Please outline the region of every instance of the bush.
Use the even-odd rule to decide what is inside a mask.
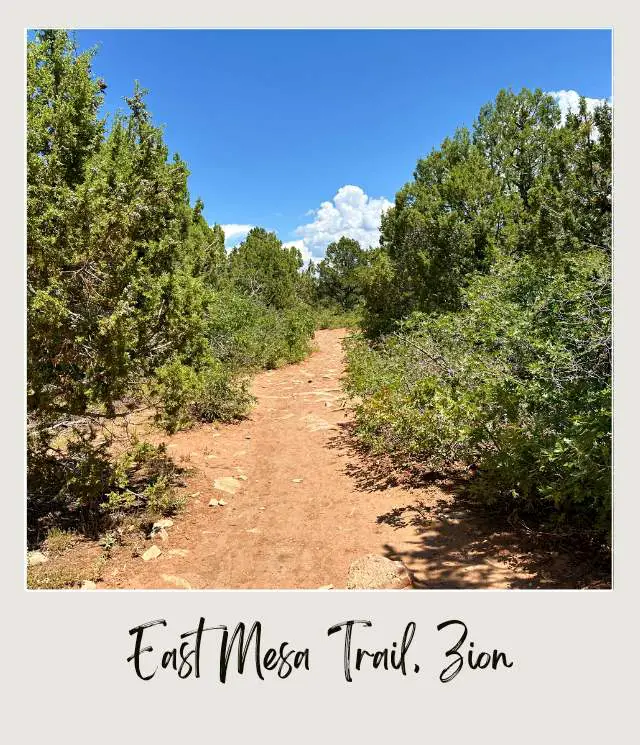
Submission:
[[[315,326],[312,312],[308,305],[299,303],[291,308],[279,311],[266,305],[258,299],[238,294],[232,291],[217,293],[211,307],[209,325],[209,336],[212,354],[233,370],[253,370],[265,368],[270,369],[301,360],[311,351],[311,340]]]
[[[157,406],[156,421],[171,434],[198,421],[231,420],[245,414],[251,401],[245,380],[237,378],[217,360],[211,360],[200,371],[175,359],[156,370],[154,382],[150,386],[151,398]]]
[[[610,281],[608,260],[596,251],[551,262],[529,259],[502,261],[489,276],[478,277],[463,294],[463,311],[438,315],[414,314],[393,333],[372,346],[361,337],[348,342],[349,393],[361,399],[356,409],[359,434],[372,449],[417,457],[433,468],[476,463],[481,477],[473,481],[472,490],[483,499],[520,512],[543,512],[561,521],[606,532],[609,528],[611,503],[610,458]]]
[[[45,535],[59,548],[67,543],[63,529],[74,530],[93,536],[116,523],[126,514],[169,514],[179,509],[180,503],[173,491],[178,482],[179,470],[167,455],[164,445],[155,446],[149,443],[134,440],[120,453],[114,453],[114,440],[92,429],[82,431],[77,429],[69,433],[65,442],[54,448],[49,446],[48,439],[30,435],[28,443],[27,503],[29,533],[28,540],[30,545],[37,545]]]

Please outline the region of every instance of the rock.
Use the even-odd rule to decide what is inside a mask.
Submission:
[[[234,495],[238,489],[241,485],[237,478],[230,476],[214,479],[214,488],[220,491]]]
[[[214,498],[209,501],[209,505],[210,507],[214,507],[219,505],[219,501],[216,499]]]
[[[33,551],[28,553],[28,565],[31,566],[42,564],[48,561],[48,557],[43,553],[39,551]]]
[[[250,440],[251,438],[251,436],[250,435],[246,435],[245,438],[246,440]]]
[[[152,560],[157,558],[161,555],[161,551],[157,545],[153,545],[142,554],[142,560],[147,561]]]
[[[169,540],[168,539],[168,535],[167,531],[163,528],[156,530],[155,528],[152,533],[152,538],[159,538],[163,541]]]
[[[347,579],[347,589],[402,589],[412,586],[410,574],[402,562],[394,561],[379,555],[371,554],[354,561],[350,567]]]
[[[84,580],[81,585],[80,589],[83,590],[93,590],[97,589],[95,582],[88,580]]]
[[[243,474],[239,474],[237,478],[240,480],[245,481],[247,480],[247,476]]]
[[[184,579],[178,576],[162,574],[161,577],[166,583],[172,584],[183,589],[192,589],[190,584]]]
[[[174,557],[179,557],[183,558],[187,556],[189,552],[188,549],[184,549],[176,548],[175,549],[171,549],[168,551],[168,555]]]
[[[296,478],[291,480],[293,481],[291,482],[295,483],[299,483],[303,482],[303,478]]]
[[[220,506],[224,506],[228,503],[223,499],[220,499],[219,501],[218,499],[218,505]]]
[[[200,496],[201,492],[198,491],[198,492],[193,493],[189,496],[192,498],[196,498]]]
[[[334,585],[333,584],[329,584],[327,585],[321,586],[317,589],[322,590],[329,590],[334,589]]]
[[[158,530],[170,527],[174,524],[172,519],[166,518],[154,522],[153,527],[154,531],[156,529]]]

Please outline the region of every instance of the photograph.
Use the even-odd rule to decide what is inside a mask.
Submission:
[[[26,479],[23,587],[32,590],[601,590],[612,590],[612,247],[613,52],[612,29],[365,29],[63,28],[25,28],[26,268]]]

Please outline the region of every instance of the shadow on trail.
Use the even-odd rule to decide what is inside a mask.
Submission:
[[[557,589],[588,588],[608,589],[611,585],[611,558],[607,551],[579,536],[566,536],[530,530],[524,525],[471,499],[466,489],[468,478],[465,472],[444,473],[427,470],[418,463],[402,462],[388,456],[373,456],[354,437],[353,423],[346,423],[330,441],[330,446],[340,450],[349,457],[344,471],[351,477],[357,490],[373,492],[400,486],[404,494],[404,503],[377,516],[377,522],[402,532],[396,545],[385,543],[385,557],[403,562],[410,570],[416,589],[470,589],[495,588],[528,589],[538,588]]]

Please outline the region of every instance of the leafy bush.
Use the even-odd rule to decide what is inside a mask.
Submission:
[[[611,500],[610,463],[610,280],[608,260],[600,253],[593,252],[551,263],[528,259],[503,261],[490,275],[478,277],[463,294],[464,309],[456,313],[433,315],[415,314],[374,347],[360,337],[350,341],[348,350],[349,392],[361,399],[357,407],[358,433],[374,449],[412,455],[434,468],[476,463],[481,476],[472,482],[472,491],[487,501],[501,503],[506,509],[530,512],[544,507],[558,519],[606,531],[609,527]]]
[[[211,307],[208,331],[212,353],[232,370],[252,370],[264,368],[275,368],[283,364],[300,361],[311,351],[311,339],[315,328],[312,310],[302,302],[284,310],[277,310],[266,305],[258,299],[227,291],[217,294]]]
[[[117,113],[108,130],[99,115],[106,84],[92,73],[93,51],[78,53],[73,37],[65,30],[40,30],[27,46],[27,403],[30,432],[28,447],[30,537],[39,537],[57,518],[95,534],[106,519],[134,510],[169,512],[177,506],[172,490],[173,468],[166,456],[136,445],[130,453],[115,458],[111,440],[90,425],[69,430],[69,423],[102,421],[113,416],[124,400],[140,399],[140,390],[149,394],[156,408],[158,422],[171,433],[196,421],[228,420],[245,414],[250,404],[247,376],[252,370],[300,360],[309,352],[314,326],[310,310],[302,301],[311,286],[299,272],[303,262],[296,247],[284,247],[274,234],[255,227],[229,258],[224,249],[224,231],[204,220],[202,199],[190,202],[187,165],[168,148],[145,103],[146,92],[136,83],[125,113]],[[60,427],[68,433],[59,444]]]
[[[61,528],[73,529],[94,536],[129,513],[170,514],[180,508],[180,502],[174,494],[174,487],[178,482],[178,469],[167,455],[165,447],[135,440],[117,455],[113,451],[114,443],[111,437],[99,437],[96,431],[75,429],[59,447],[52,447],[46,438],[30,435],[28,444],[27,502],[29,539],[30,546],[39,543],[43,535],[53,536],[54,544],[61,544]]]
[[[357,402],[357,427],[362,438],[373,449],[411,455],[435,467],[475,463],[479,470],[470,487],[479,497],[510,510],[554,518],[581,530],[610,531],[611,484],[611,109],[605,104],[589,113],[585,101],[561,123],[561,113],[550,95],[524,90],[518,94],[502,90],[494,102],[483,106],[471,132],[462,129],[417,164],[413,179],[396,195],[395,205],[382,218],[380,247],[373,252],[363,278],[365,302],[363,323],[366,335],[349,342],[349,391]]]

